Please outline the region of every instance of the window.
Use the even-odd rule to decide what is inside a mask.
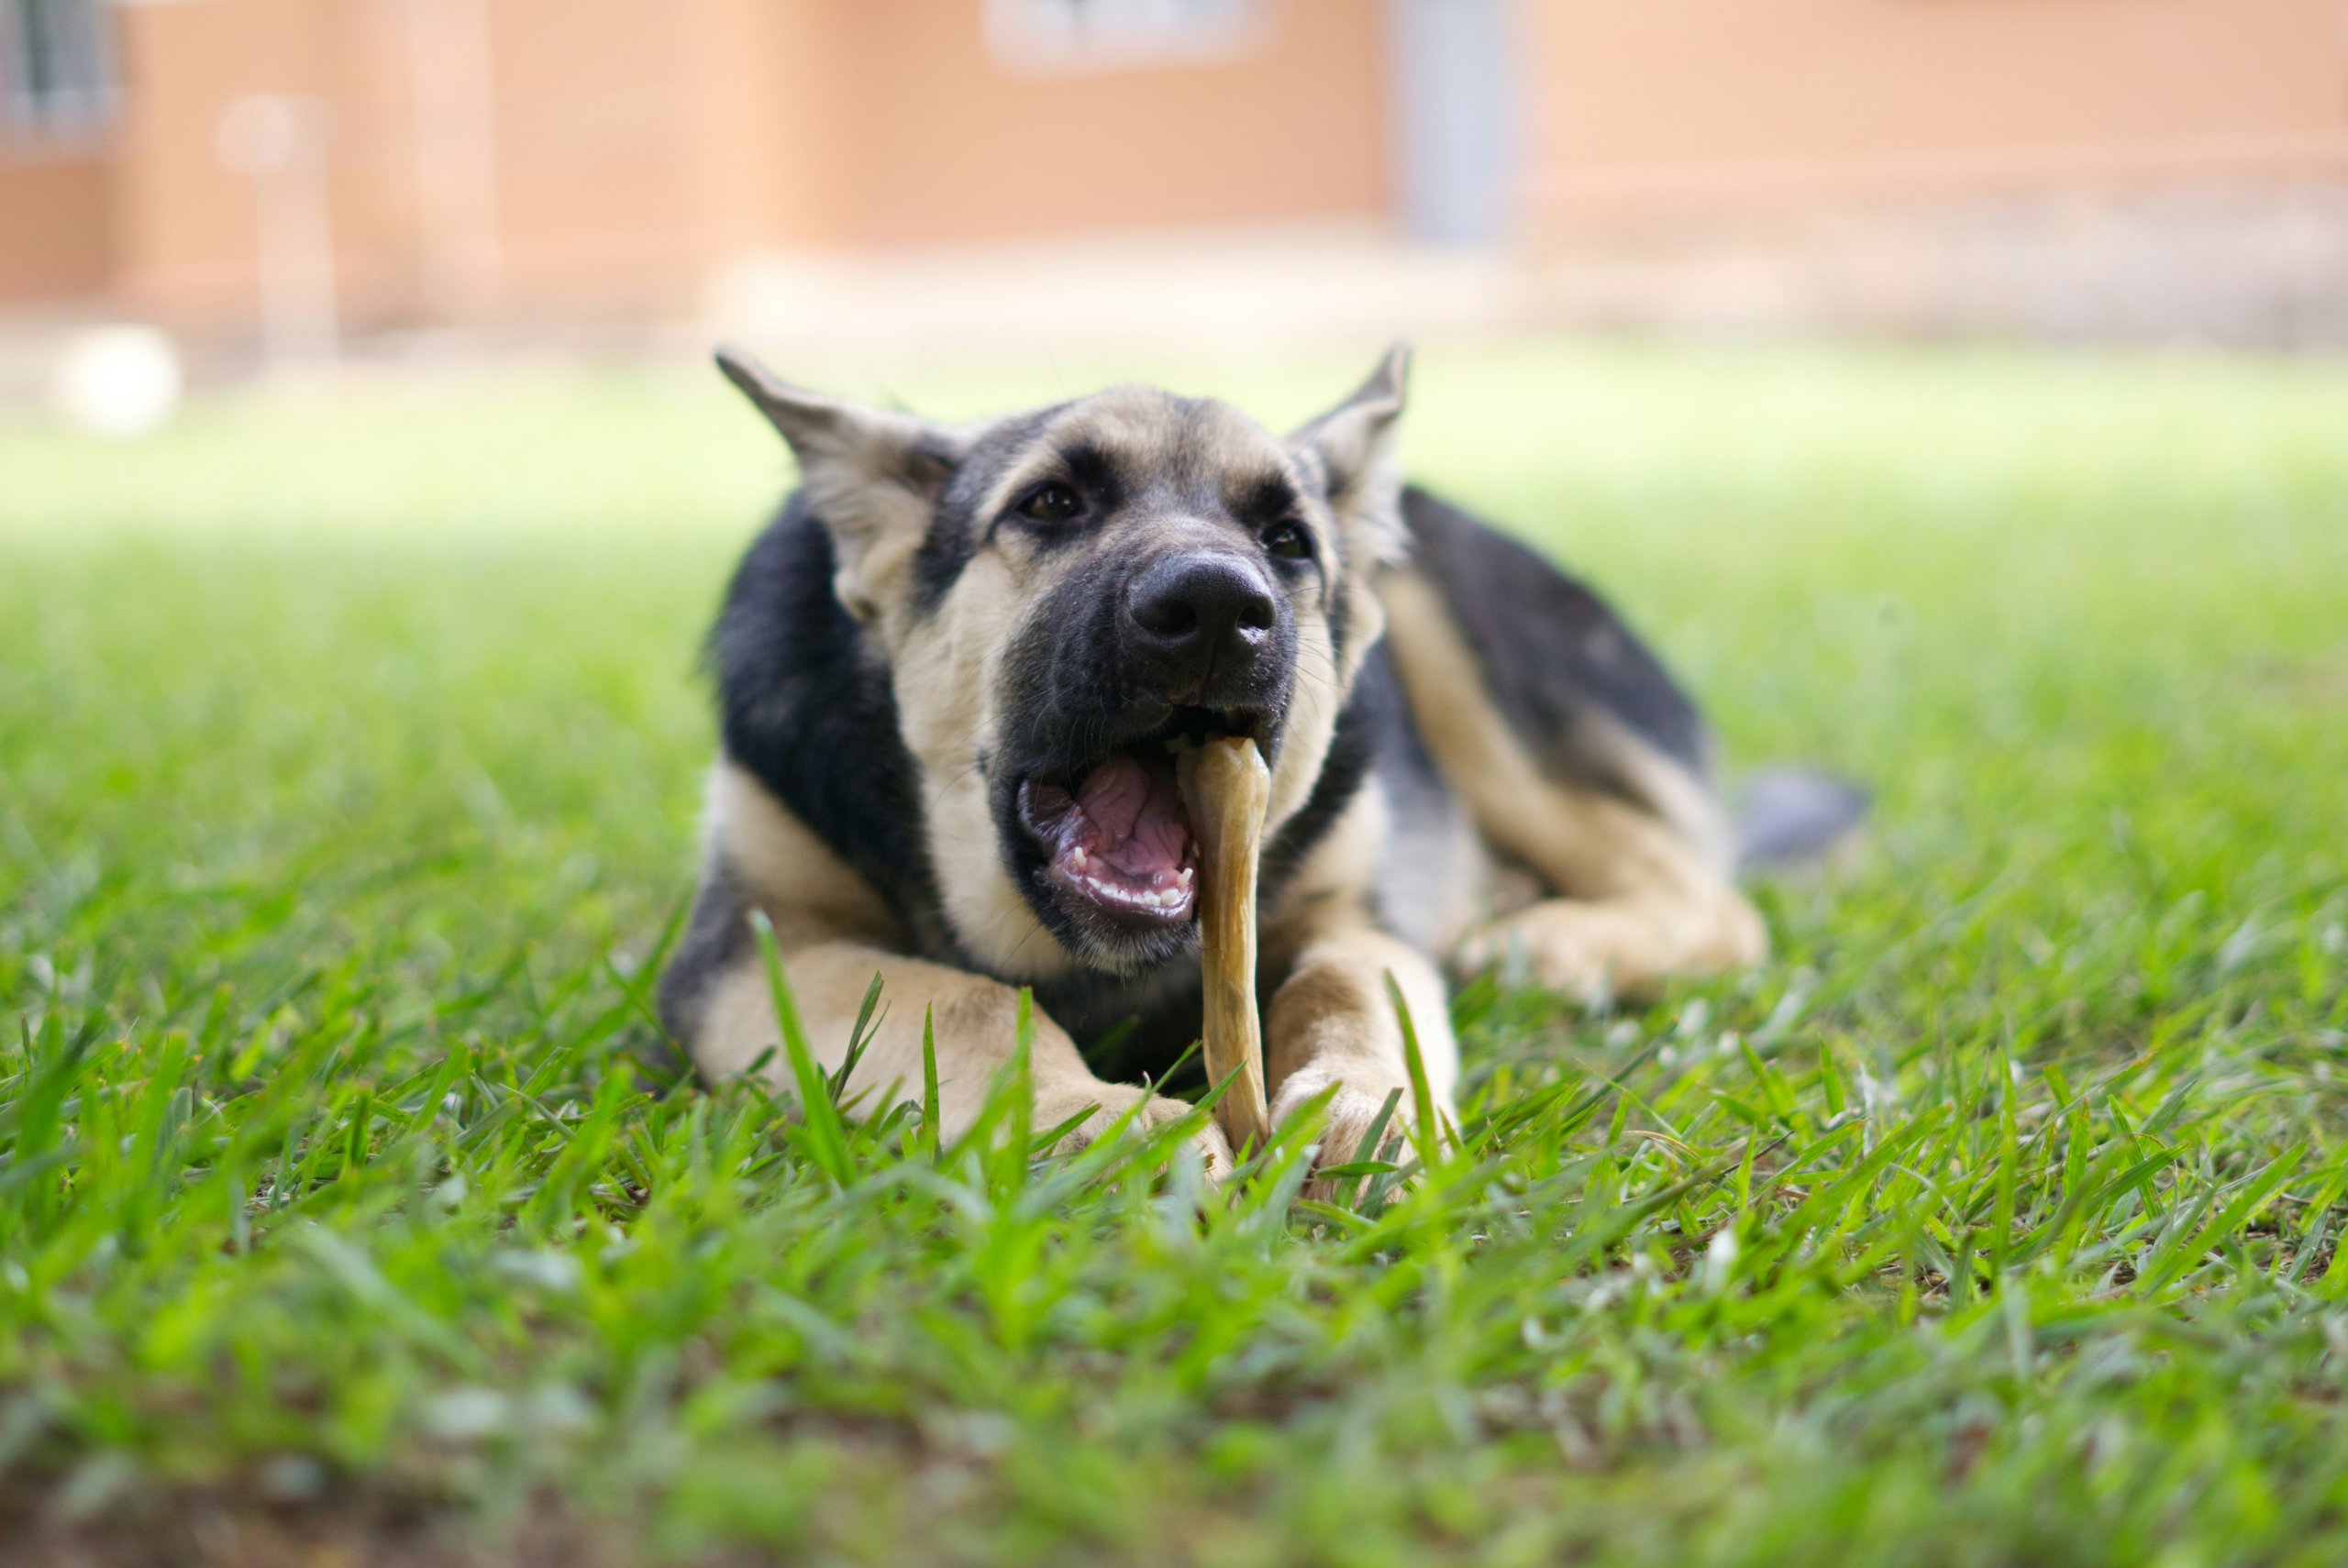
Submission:
[[[1014,69],[1041,73],[1111,70],[1211,61],[1243,54],[1264,38],[1269,0],[987,0],[988,38],[995,56]]]
[[[22,129],[72,134],[99,128],[111,117],[115,102],[114,63],[105,0],[0,0],[0,92],[5,94],[4,110],[7,124]]]

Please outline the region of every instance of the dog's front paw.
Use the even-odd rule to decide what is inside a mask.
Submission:
[[[1083,1112],[1086,1118],[1056,1146],[1055,1153],[1071,1154],[1090,1145],[1138,1102],[1141,1110],[1133,1117],[1132,1131],[1137,1135],[1193,1114],[1195,1108],[1185,1101],[1156,1095],[1137,1086],[1091,1081],[1059,1088],[1038,1086],[1033,1124],[1040,1130],[1057,1126]],[[1200,1158],[1209,1184],[1219,1184],[1232,1173],[1234,1162],[1229,1144],[1221,1130],[1211,1121],[1185,1143]]]
[[[1381,1148],[1400,1144],[1406,1148],[1415,1119],[1412,1092],[1406,1078],[1360,1072],[1345,1073],[1309,1065],[1291,1073],[1282,1083],[1270,1111],[1276,1124],[1286,1121],[1335,1085],[1336,1089],[1328,1101],[1315,1160],[1316,1170],[1379,1157],[1381,1149],[1367,1146],[1372,1128],[1384,1117],[1377,1140]],[[1357,1194],[1362,1178],[1355,1177],[1329,1181],[1316,1178],[1304,1188],[1303,1198],[1323,1202],[1346,1202]]]

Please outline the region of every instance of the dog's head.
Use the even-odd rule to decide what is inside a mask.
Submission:
[[[832,535],[836,593],[890,669],[904,744],[915,762],[939,903],[963,950],[1001,975],[1042,979],[1076,966],[1127,975],[1181,952],[1193,941],[1196,846],[1175,779],[1175,746],[1218,733],[1252,735],[1271,767],[1270,830],[1311,797],[1356,669],[1383,628],[1372,576],[1400,554],[1403,536],[1390,440],[1403,401],[1407,353],[1398,347],[1350,399],[1283,440],[1226,404],[1128,387],[970,425],[947,426],[800,390],[733,352],[719,362],[794,448],[808,504]]]

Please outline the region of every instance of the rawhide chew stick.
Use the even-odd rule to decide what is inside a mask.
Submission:
[[[1217,1106],[1217,1119],[1235,1152],[1251,1141],[1263,1145],[1269,1134],[1260,1021],[1257,1002],[1257,894],[1258,864],[1269,790],[1268,771],[1253,740],[1243,737],[1215,737],[1184,752],[1179,763],[1179,783],[1201,853],[1199,913],[1202,941],[1203,1056],[1210,1082],[1220,1083],[1235,1070],[1238,1075]]]

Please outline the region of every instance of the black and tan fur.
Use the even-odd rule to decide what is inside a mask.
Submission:
[[[724,1078],[770,1055],[777,1032],[748,912],[771,919],[811,1039],[835,1067],[871,979],[882,977],[888,1010],[855,1081],[877,1090],[921,1082],[921,1021],[934,1010],[947,1131],[969,1121],[1013,1043],[1016,986],[1036,988],[1035,1124],[1142,1107],[1148,1121],[1188,1110],[1146,1088],[1198,1032],[1196,922],[1124,907],[1071,872],[1061,800],[1118,747],[1144,759],[1167,734],[1244,728],[1262,745],[1273,773],[1260,911],[1268,1075],[1276,1119],[1334,1088],[1323,1158],[1344,1159],[1406,1074],[1389,974],[1408,1000],[1437,1100],[1448,1106],[1457,1069],[1442,970],[1510,959],[1536,981],[1586,994],[1758,961],[1764,925],[1732,883],[1733,833],[1708,782],[1707,738],[1694,708],[1634,635],[1589,591],[1469,516],[1401,481],[1390,454],[1407,363],[1399,349],[1350,400],[1284,440],[1224,404],[1128,387],[973,425],[947,426],[802,392],[733,354],[720,363],[794,448],[802,484],[743,561],[711,640],[724,735],[708,797],[706,860],[691,927],[660,988],[664,1020],[707,1078]],[[1212,1128],[1200,1135],[1212,1165],[1228,1156]]]

